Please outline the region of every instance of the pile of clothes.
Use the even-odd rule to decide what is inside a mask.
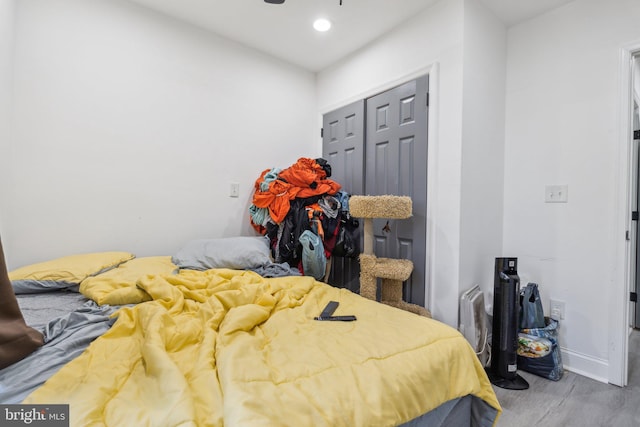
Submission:
[[[348,204],[349,194],[342,190],[340,184],[330,178],[332,169],[325,159],[299,158],[296,163],[285,169],[272,168],[264,170],[255,182],[252,203],[249,209],[250,221],[253,228],[261,234],[269,237],[272,255],[275,263],[286,263],[299,270],[303,274],[322,280],[327,274],[327,261],[332,255],[357,257],[359,253],[358,221],[350,216]]]

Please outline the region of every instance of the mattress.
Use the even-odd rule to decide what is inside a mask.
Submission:
[[[46,344],[23,360],[0,371],[0,403],[45,404],[69,404],[73,425],[129,425],[134,418],[137,425],[314,425],[494,426],[501,409],[491,386],[472,348],[459,332],[442,323],[383,305],[307,277],[264,278],[252,271],[219,269],[140,276],[133,285],[120,282],[93,280],[95,287],[80,293],[67,290],[17,296],[27,323],[43,331]],[[314,320],[328,301],[339,301],[338,315],[356,315],[355,322],[322,322]],[[89,297],[98,289],[102,298],[116,291],[121,304],[99,304]],[[129,291],[133,302],[126,302]]]

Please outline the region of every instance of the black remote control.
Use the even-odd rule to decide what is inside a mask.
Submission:
[[[330,301],[326,306],[321,313],[319,317],[322,318],[330,317],[334,313],[337,308],[339,304],[339,302],[335,301]]]
[[[357,320],[356,316],[352,315],[346,315],[342,316],[337,316],[319,317],[315,317],[314,320],[323,321],[353,321]]]

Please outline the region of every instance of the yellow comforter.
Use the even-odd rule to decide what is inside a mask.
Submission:
[[[332,426],[390,426],[409,421],[449,400],[469,394],[478,396],[496,409],[500,408],[490,384],[473,350],[457,331],[441,323],[374,302],[305,277],[265,279],[254,273],[222,269],[202,272],[184,271],[174,275],[144,277],[137,285],[153,299],[119,311],[117,322],[79,357],[65,366],[46,383],[27,398],[25,403],[69,403],[71,425],[82,426]],[[312,320],[331,299],[341,302],[335,315],[354,314],[359,319],[354,322],[322,322]]]

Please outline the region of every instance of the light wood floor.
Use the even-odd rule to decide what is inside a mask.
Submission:
[[[630,337],[629,370],[629,385],[625,388],[602,383],[565,370],[563,378],[555,382],[519,370],[519,374],[529,382],[530,386],[529,390],[519,391],[507,390],[493,386],[496,394],[503,408],[503,413],[497,424],[498,427],[531,426],[556,427],[640,427],[640,331],[635,330]]]

